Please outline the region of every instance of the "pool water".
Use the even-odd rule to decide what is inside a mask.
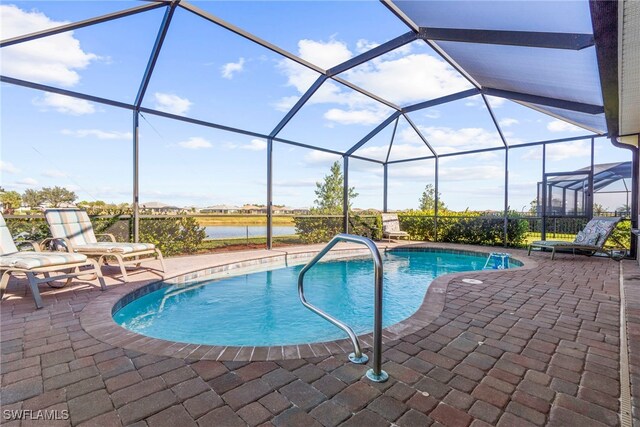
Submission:
[[[303,265],[294,266],[180,286],[165,287],[133,301],[114,314],[114,320],[127,329],[151,337],[174,341],[211,345],[234,346],[255,346],[286,345],[328,341],[347,338],[344,332],[304,307],[299,300],[297,289],[297,276]],[[408,318],[420,307],[430,283],[436,277],[449,273],[483,269],[487,255],[477,256],[446,252],[396,251],[383,254],[384,277],[383,326],[387,327]],[[309,302],[349,325],[358,335],[373,331],[373,306],[374,300],[373,263],[369,258],[320,262],[305,274],[305,296]]]

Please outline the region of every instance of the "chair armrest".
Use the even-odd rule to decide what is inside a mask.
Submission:
[[[63,246],[67,252],[73,253],[74,251],[73,246],[70,240],[66,238],[49,238],[45,239],[39,243],[40,251],[47,248],[48,245],[53,242],[59,241],[63,244],[59,246]]]
[[[25,241],[19,241],[15,242],[15,243],[19,250],[21,250],[21,247],[26,245],[30,246],[33,251],[37,252],[41,252],[42,250],[39,242],[33,241],[29,241],[23,240]]]
[[[95,234],[96,238],[104,236],[106,236],[110,238],[111,242],[117,242],[114,235],[109,233],[104,233],[100,234]]]

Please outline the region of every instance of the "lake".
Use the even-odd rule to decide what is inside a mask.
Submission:
[[[245,226],[206,226],[205,231],[208,239],[246,238],[248,232],[248,237],[266,237],[266,225],[249,225]],[[273,236],[295,235],[296,234],[294,226],[273,226]]]

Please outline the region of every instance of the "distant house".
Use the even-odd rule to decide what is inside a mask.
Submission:
[[[266,207],[262,206],[249,205],[245,205],[240,208],[241,212],[245,214],[265,214],[268,212],[267,211]]]
[[[141,203],[139,206],[141,210],[154,214],[178,213],[178,212],[182,211],[182,208],[165,204],[164,203],[152,201],[152,202]]]
[[[201,209],[199,213],[216,214],[230,214],[239,212],[240,208],[236,206],[224,205],[215,205],[209,206]]]
[[[292,210],[292,214],[295,215],[306,215],[310,214],[310,208],[293,208]]]

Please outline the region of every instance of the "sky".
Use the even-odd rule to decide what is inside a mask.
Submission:
[[[177,8],[142,105],[149,108],[268,135],[319,75],[314,71],[247,40],[188,11]],[[0,185],[8,190],[62,186],[75,191],[81,201],[131,202],[133,182],[132,111],[7,84],[0,85],[1,138]],[[266,140],[181,122],[143,112],[140,119],[140,203],[157,201],[173,205],[202,207],[219,204],[266,203]],[[159,9],[1,49],[1,71],[3,75],[124,102],[134,102],[165,9]],[[378,1],[193,2],[197,6],[321,68],[328,69],[405,33],[410,30]],[[472,85],[421,41],[415,41],[341,74],[341,78],[403,107],[469,89]],[[328,149],[346,152],[394,111],[337,82],[328,79],[280,133],[278,137]],[[583,129],[501,98],[488,98],[511,149],[509,153],[509,204],[513,210],[527,210],[536,193],[536,183],[542,179],[541,147],[516,147],[522,143],[592,134]],[[501,146],[502,141],[479,95],[408,114],[438,154]],[[447,207],[457,210],[499,210],[504,208],[504,151],[440,158],[439,191]],[[0,37],[4,39],[140,5],[129,1],[49,1],[45,2],[4,2],[0,7]],[[273,152],[274,204],[305,208],[313,205],[315,185],[340,156],[275,142]],[[425,185],[434,183],[434,160],[389,165],[389,208],[396,210],[416,208]],[[432,154],[406,119],[399,119],[392,148],[388,150],[395,123],[388,126],[354,153],[374,160],[399,160]],[[359,192],[353,207],[382,209],[383,202],[383,166],[354,158],[349,163],[349,183]],[[547,171],[568,171],[588,166],[590,160],[589,139],[550,145],[547,150]],[[614,148],[606,139],[598,139],[595,148],[596,164],[631,160],[628,151]],[[620,202],[603,200],[614,210]]]

